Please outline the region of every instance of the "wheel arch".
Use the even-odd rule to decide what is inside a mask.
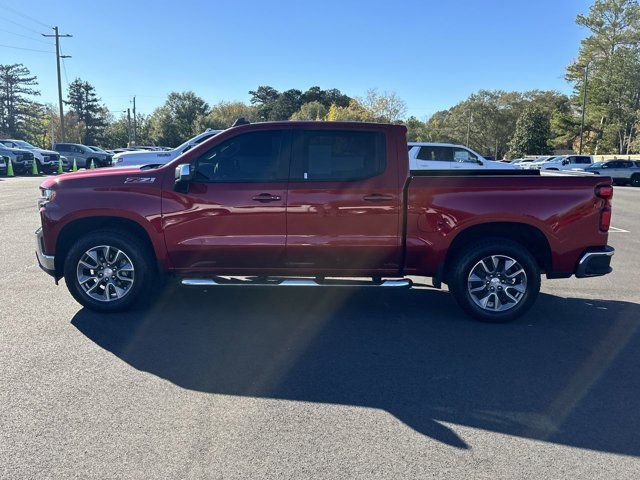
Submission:
[[[492,237],[506,238],[519,243],[533,255],[541,271],[548,272],[552,270],[552,257],[550,244],[544,233],[538,228],[530,224],[517,222],[488,222],[470,226],[459,232],[450,243],[442,268],[442,277],[446,284],[446,273],[459,252],[474,242]]]
[[[139,238],[145,245],[157,260],[158,257],[156,249],[147,230],[137,222],[128,218],[113,216],[91,216],[78,218],[66,224],[59,233],[56,240],[55,261],[56,276],[62,277],[64,274],[64,265],[67,254],[73,243],[85,233],[98,230],[110,230],[126,232]]]

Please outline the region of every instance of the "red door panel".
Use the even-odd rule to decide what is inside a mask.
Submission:
[[[284,130],[262,130],[225,137],[192,162],[194,173],[187,194],[168,189],[163,200],[163,222],[166,242],[172,264],[179,270],[204,271],[211,273],[250,273],[282,266],[285,260],[287,183],[289,164],[288,133]]]
[[[191,270],[248,269],[268,268],[283,265],[286,236],[286,183],[243,184],[231,183],[192,183],[188,194],[173,192],[165,199],[164,227],[170,258],[176,268]],[[270,195],[273,201],[257,200]]]
[[[304,131],[294,133],[291,174],[287,204],[287,267],[315,271],[319,274],[392,274],[399,272],[401,257],[400,224],[402,200],[395,161],[389,160],[395,153],[391,145],[385,145],[383,132],[358,130],[349,131]],[[374,175],[365,178],[356,177],[368,175],[372,170]],[[374,159],[376,147],[380,158]]]

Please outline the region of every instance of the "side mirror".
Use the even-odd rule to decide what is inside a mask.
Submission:
[[[181,164],[176,167],[175,172],[175,184],[174,189],[179,192],[183,193],[187,193],[189,188],[189,183],[192,179],[191,164]]]
[[[564,159],[562,162],[562,165],[567,165],[569,164],[569,160],[568,159]]]
[[[476,159],[477,164],[481,166],[483,166],[483,162],[482,161],[478,159],[477,161]]]

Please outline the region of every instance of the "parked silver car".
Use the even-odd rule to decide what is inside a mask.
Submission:
[[[57,171],[61,157],[59,153],[51,150],[42,149],[22,140],[10,139],[0,139],[0,141],[4,146],[27,150],[32,152],[38,167],[38,172],[51,173]],[[63,160],[63,169],[65,168]]]
[[[8,147],[1,143],[0,144],[0,155],[8,157],[12,163],[13,168],[15,173],[25,173],[31,170],[34,159],[34,154],[28,150]]]
[[[112,162],[112,156],[105,152],[103,153],[93,150],[87,146],[81,144],[67,143],[58,143],[54,145],[54,150],[65,156],[71,165],[75,159],[76,165],[80,168],[88,168],[93,160],[95,167],[104,167],[111,166]]]
[[[586,168],[585,171],[590,173],[604,175],[612,177],[614,183],[623,184],[629,184],[635,186],[640,186],[640,160],[611,160],[604,162],[597,162]]]

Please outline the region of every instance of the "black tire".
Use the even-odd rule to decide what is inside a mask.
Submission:
[[[126,310],[135,304],[143,305],[150,299],[153,288],[160,277],[153,254],[145,243],[136,236],[127,232],[110,230],[102,230],[86,234],[77,240],[69,250],[64,262],[64,276],[67,287],[72,295],[81,305],[95,311],[110,313]],[[106,245],[117,248],[126,254],[132,262],[135,273],[133,285],[122,298],[112,299],[108,301],[97,300],[88,295],[81,286],[77,277],[77,266],[84,253],[92,248],[102,245]]]
[[[630,181],[630,185],[634,186],[635,187],[640,187],[640,174],[636,174],[638,173],[632,175]]]
[[[467,314],[480,321],[494,323],[504,323],[512,321],[521,316],[530,308],[537,298],[540,287],[540,271],[535,259],[527,249],[517,242],[504,238],[490,238],[480,242],[469,245],[456,255],[452,263],[448,280],[448,285],[458,304]],[[518,303],[509,309],[501,312],[491,311],[483,308],[475,303],[468,288],[468,280],[472,270],[482,259],[492,255],[502,255],[510,257],[518,262],[526,274],[526,289]]]

